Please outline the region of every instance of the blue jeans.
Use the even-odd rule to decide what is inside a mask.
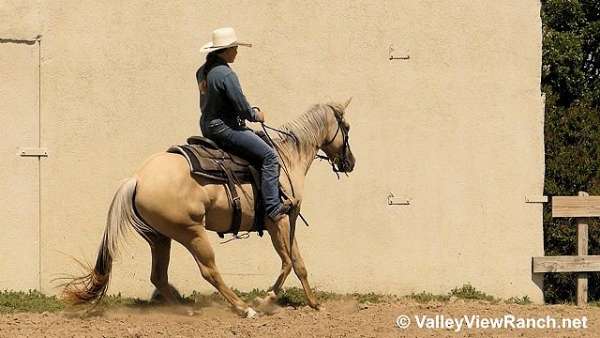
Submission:
[[[269,216],[276,216],[282,207],[279,196],[279,172],[280,168],[276,152],[264,141],[250,129],[235,129],[228,126],[220,120],[213,120],[205,124],[201,124],[203,136],[210,138],[223,149],[248,161],[256,168],[261,170],[261,188],[266,214]]]

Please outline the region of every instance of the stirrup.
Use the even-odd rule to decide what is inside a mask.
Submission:
[[[284,200],[280,209],[278,213],[274,216],[269,215],[268,218],[274,222],[278,222],[286,216],[288,216],[294,206],[294,202],[288,199]]]

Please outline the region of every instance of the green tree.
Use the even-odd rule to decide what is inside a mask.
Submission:
[[[600,0],[542,0],[543,42],[542,89],[546,94],[545,131],[546,166],[545,195],[577,195],[578,191],[586,191],[593,195],[600,195],[600,81]],[[552,219],[550,215],[550,207],[546,206],[544,214],[544,239],[546,255],[571,255],[576,253],[576,229],[573,220]],[[575,294],[575,279],[573,274],[545,274],[545,301],[552,303],[556,302],[573,301]],[[600,254],[600,229],[594,222],[590,228],[590,254]],[[591,300],[600,300],[600,274],[594,273],[591,277],[589,287]]]

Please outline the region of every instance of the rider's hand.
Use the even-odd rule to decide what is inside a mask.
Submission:
[[[265,113],[263,111],[256,109],[255,108],[256,118],[256,122],[259,122],[264,123],[265,121]]]

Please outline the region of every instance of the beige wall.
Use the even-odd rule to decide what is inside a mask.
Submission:
[[[26,44],[12,44],[0,45],[0,125],[2,129],[2,145],[0,149],[0,204],[2,208],[0,213],[2,221],[0,241],[0,290],[13,288],[26,289],[34,289],[39,288],[40,245],[39,240],[39,169],[40,165],[38,157],[20,157],[21,148],[37,147],[39,142],[38,107],[38,71],[39,49],[36,43]]]
[[[145,158],[198,132],[197,90],[193,73],[203,60],[198,50],[216,27],[233,25],[241,38],[255,43],[252,49],[241,49],[234,67],[251,102],[262,107],[273,125],[293,118],[313,103],[354,98],[347,117],[352,124],[351,143],[358,162],[354,173],[337,181],[325,163],[315,163],[309,175],[304,211],[312,226],[299,228],[298,238],[313,284],[320,288],[342,292],[373,291],[403,294],[425,290],[440,293],[468,282],[487,292],[502,297],[526,295],[541,302],[541,291],[531,273],[531,257],[543,255],[541,204],[525,204],[525,195],[543,194],[543,112],[540,96],[541,32],[538,1],[339,1],[289,1],[119,2],[8,2],[1,13],[0,34],[0,38],[41,36],[41,144],[50,150],[41,167],[41,290],[54,293],[52,278],[78,271],[70,256],[94,262],[108,204],[121,178],[128,177]],[[240,289],[268,288],[279,270],[279,261],[266,237],[220,245],[215,233],[214,240],[218,263],[228,284]],[[149,295],[149,251],[141,239],[133,235],[122,259],[115,264],[112,291],[139,296]],[[170,280],[186,293],[193,289],[209,290],[189,255],[175,245]],[[388,206],[386,198],[390,192],[411,201],[409,206]],[[399,54],[410,54],[410,60],[389,60],[389,45]],[[287,285],[298,284],[292,276]]]

